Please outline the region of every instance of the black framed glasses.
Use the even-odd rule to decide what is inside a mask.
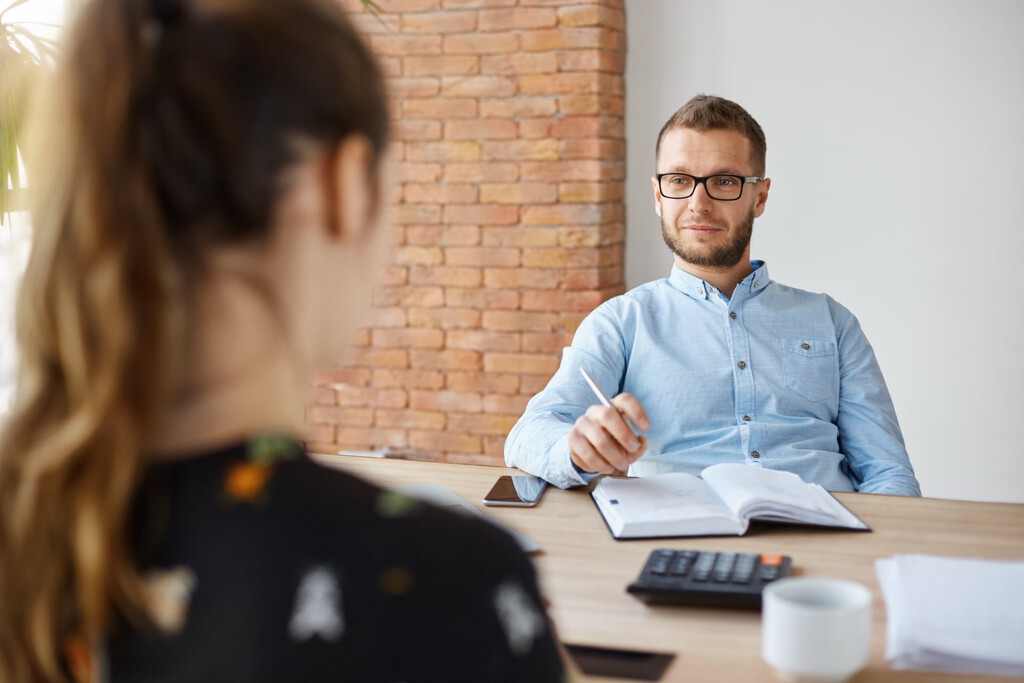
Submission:
[[[664,173],[656,175],[660,192],[663,197],[673,199],[684,199],[692,196],[698,184],[703,184],[708,196],[718,201],[735,201],[741,197],[744,184],[760,182],[764,177],[752,176],[747,177],[729,174],[718,174],[705,177],[700,177],[682,173]]]

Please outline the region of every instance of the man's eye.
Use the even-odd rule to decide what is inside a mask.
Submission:
[[[713,178],[711,182],[717,187],[724,188],[730,188],[735,186],[738,182],[737,178],[730,176],[718,176]]]

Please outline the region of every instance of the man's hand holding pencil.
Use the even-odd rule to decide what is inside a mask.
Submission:
[[[649,420],[642,406],[636,398],[626,392],[609,399],[581,366],[580,371],[600,403],[592,406],[577,420],[568,435],[568,444],[572,461],[581,471],[606,474],[626,473],[631,463],[643,455],[647,446],[646,438],[637,434],[632,425],[636,425],[642,432],[650,428]]]

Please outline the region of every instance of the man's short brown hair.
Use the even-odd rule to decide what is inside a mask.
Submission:
[[[735,130],[747,138],[751,146],[751,160],[754,166],[753,173],[763,175],[765,170],[766,142],[763,130],[757,122],[743,107],[732,101],[716,96],[698,94],[676,111],[663,126],[659,134],[656,145],[656,161],[664,137],[671,130],[678,128],[685,128],[698,131],[717,130]]]

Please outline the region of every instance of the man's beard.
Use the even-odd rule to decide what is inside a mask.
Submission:
[[[666,224],[665,218],[661,217],[663,239],[668,247],[683,261],[692,265],[707,268],[728,268],[734,266],[743,258],[751,239],[754,219],[753,206],[748,215],[735,226],[737,230],[729,242],[710,251],[689,249],[683,244],[680,238],[677,242],[678,232]]]

